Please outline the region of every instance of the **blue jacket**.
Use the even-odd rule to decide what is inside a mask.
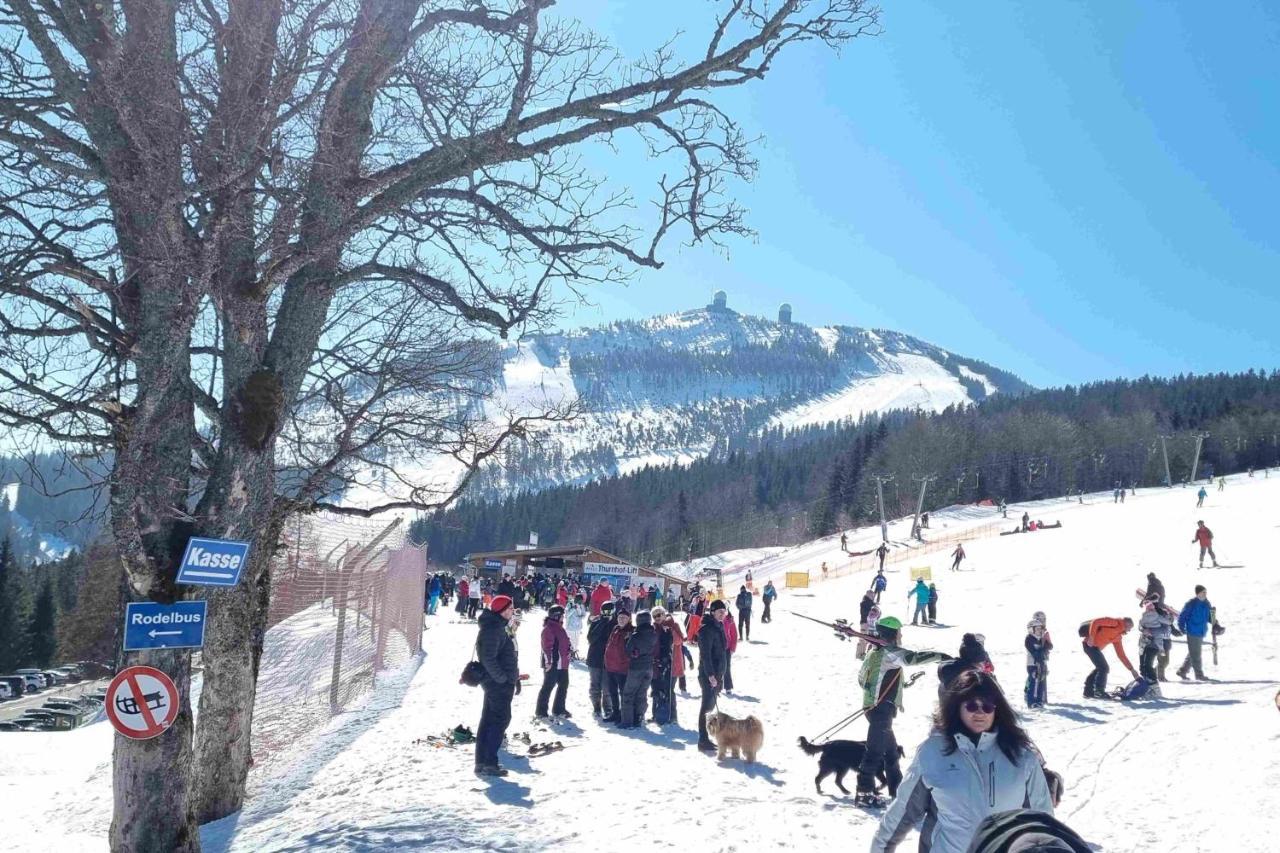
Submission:
[[[439,597],[441,594],[441,583],[440,578],[436,575],[430,582],[428,590],[429,595]]]
[[[1193,597],[1183,607],[1178,618],[1178,628],[1190,636],[1203,637],[1207,634],[1212,614],[1212,605],[1207,601]]]
[[[917,585],[908,593],[908,597],[914,594],[916,596],[918,605],[927,604],[930,598],[930,593],[928,587],[924,585],[923,581],[917,581]]]
[[[887,583],[885,576],[881,575],[877,575],[873,581],[873,589],[876,590],[881,591],[885,590]]]

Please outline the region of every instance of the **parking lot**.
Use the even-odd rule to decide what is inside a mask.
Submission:
[[[62,697],[78,697],[82,695],[107,686],[109,678],[91,681],[84,681],[76,684],[44,689],[38,693],[25,695],[19,698],[0,703],[0,722],[15,719],[28,709],[40,708],[46,700]],[[10,733],[0,733],[1,736]]]

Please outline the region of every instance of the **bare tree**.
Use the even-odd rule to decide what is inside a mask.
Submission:
[[[396,453],[416,448],[444,449],[466,475],[511,437],[572,412],[517,414],[495,429],[479,414],[489,335],[505,338],[553,312],[552,295],[660,265],[656,249],[673,230],[699,242],[747,231],[728,189],[755,169],[745,134],[713,100],[717,90],[763,78],[782,49],[810,40],[836,46],[877,26],[878,11],[859,0],[724,0],[714,5],[702,42],[686,52],[677,39],[628,64],[600,37],[547,13],[554,0],[93,0],[0,0],[0,420],[77,449],[110,453],[110,528],[134,598],[168,602],[192,594],[174,585],[176,562],[190,533],[251,539],[258,544],[242,587],[212,592],[199,732],[184,706],[172,731],[148,742],[116,741],[112,848],[131,851],[199,849],[197,822],[227,815],[242,805],[271,555],[284,517],[320,505],[345,513],[440,506],[456,495],[457,483],[440,488],[404,477]],[[583,164],[577,151],[584,143],[611,142],[624,132],[635,133],[664,171],[650,209]],[[388,501],[357,508],[329,497],[373,471],[396,482]],[[186,697],[191,667],[186,651],[129,655],[171,674]]]

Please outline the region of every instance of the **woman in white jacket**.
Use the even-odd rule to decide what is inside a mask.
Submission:
[[[958,677],[940,704],[931,735],[918,749],[894,799],[883,816],[871,846],[871,853],[893,852],[906,834],[922,820],[919,850],[923,853],[965,853],[980,823],[990,814],[1021,807],[1052,814],[1054,808],[1038,755],[995,680],[988,674],[974,669]]]
[[[570,604],[566,612],[566,629],[569,637],[574,659],[578,658],[578,651],[580,647],[581,633],[586,616],[586,610],[580,594]]]

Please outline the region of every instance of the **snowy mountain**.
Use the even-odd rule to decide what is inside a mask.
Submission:
[[[501,347],[501,375],[494,375],[483,406],[495,420],[502,412],[528,412],[550,404],[577,400],[587,414],[532,441],[510,444],[500,463],[492,465],[475,480],[472,497],[491,497],[627,473],[649,465],[688,461],[747,447],[764,429],[803,427],[897,409],[940,410],[952,405],[979,401],[995,393],[1021,393],[1030,387],[1015,375],[898,332],[842,326],[810,326],[792,321],[790,306],[783,305],[775,321],[730,310],[721,291],[710,306],[699,309],[581,330],[534,335]],[[441,484],[458,475],[456,466],[440,461],[403,460],[402,470]],[[347,493],[344,501],[355,504],[377,501],[381,496],[376,483]]]

